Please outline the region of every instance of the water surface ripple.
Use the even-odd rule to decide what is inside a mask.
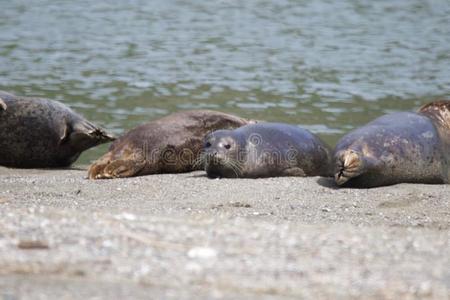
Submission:
[[[0,0],[0,89],[20,94],[47,97],[63,101],[93,120],[119,133],[138,124],[181,109],[212,108],[254,118],[299,124],[317,133],[332,144],[347,131],[387,112],[413,109],[425,102],[440,97],[450,97],[450,4],[447,0],[317,1],[286,0],[268,1],[176,1],[172,0],[96,1],[64,1],[46,0],[14,1]],[[105,147],[88,152],[80,161],[86,163],[104,151]]]

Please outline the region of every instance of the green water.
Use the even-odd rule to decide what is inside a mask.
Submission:
[[[450,98],[450,4],[449,0],[359,1],[251,1],[222,0],[210,1],[64,1],[46,0],[16,1],[0,0],[0,89],[23,95],[46,97],[62,101],[92,120],[118,134],[139,124],[182,109],[203,108],[217,109],[246,117],[299,124],[318,134],[332,145],[349,130],[385,113],[401,110],[411,110],[428,101],[444,97]],[[78,162],[87,163],[107,150],[105,146],[86,152]]]

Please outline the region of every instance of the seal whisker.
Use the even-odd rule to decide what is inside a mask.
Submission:
[[[193,168],[195,169],[201,166],[204,166],[206,161],[206,155],[203,151],[195,160],[194,158],[193,164]]]
[[[227,167],[229,167],[232,171],[234,173],[235,177],[239,177],[239,174],[234,165],[229,163],[227,163],[223,164]]]
[[[240,163],[233,159],[227,159],[225,163],[225,165],[231,168],[234,173],[235,173],[236,177],[240,177],[240,176],[242,173],[242,166],[241,166],[238,164]]]

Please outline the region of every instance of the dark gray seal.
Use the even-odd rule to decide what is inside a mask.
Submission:
[[[76,160],[82,152],[99,144],[113,140],[113,137],[61,103],[45,99],[22,97],[0,91],[0,165],[9,167],[28,168],[40,168],[63,167],[68,166]]]
[[[335,164],[335,180],[338,185],[357,187],[372,187],[388,185],[399,183],[449,183],[450,127],[450,101],[436,101],[428,104],[420,108],[417,113],[409,112],[402,112],[385,115],[376,119],[368,124],[349,133],[338,142],[334,150]]]
[[[279,123],[258,123],[244,126],[234,130],[221,130],[213,132],[205,138],[204,151],[202,158],[208,177],[248,178],[274,177],[285,176],[331,176],[331,152],[328,146],[316,136],[307,130],[297,126]]]
[[[139,126],[126,133],[112,144],[108,153],[92,164],[88,173],[89,179],[104,179],[137,176],[161,173],[179,173],[202,169],[202,166],[196,163],[202,148],[204,136],[214,130],[236,128],[247,124],[251,121],[228,114],[209,110],[195,110],[175,113],[162,118]]]

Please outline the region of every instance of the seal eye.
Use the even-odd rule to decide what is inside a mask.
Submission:
[[[206,142],[205,147],[207,148],[211,147],[211,143],[210,142]]]
[[[231,145],[230,144],[226,144],[224,147],[226,148],[224,149],[230,149],[231,147]]]

